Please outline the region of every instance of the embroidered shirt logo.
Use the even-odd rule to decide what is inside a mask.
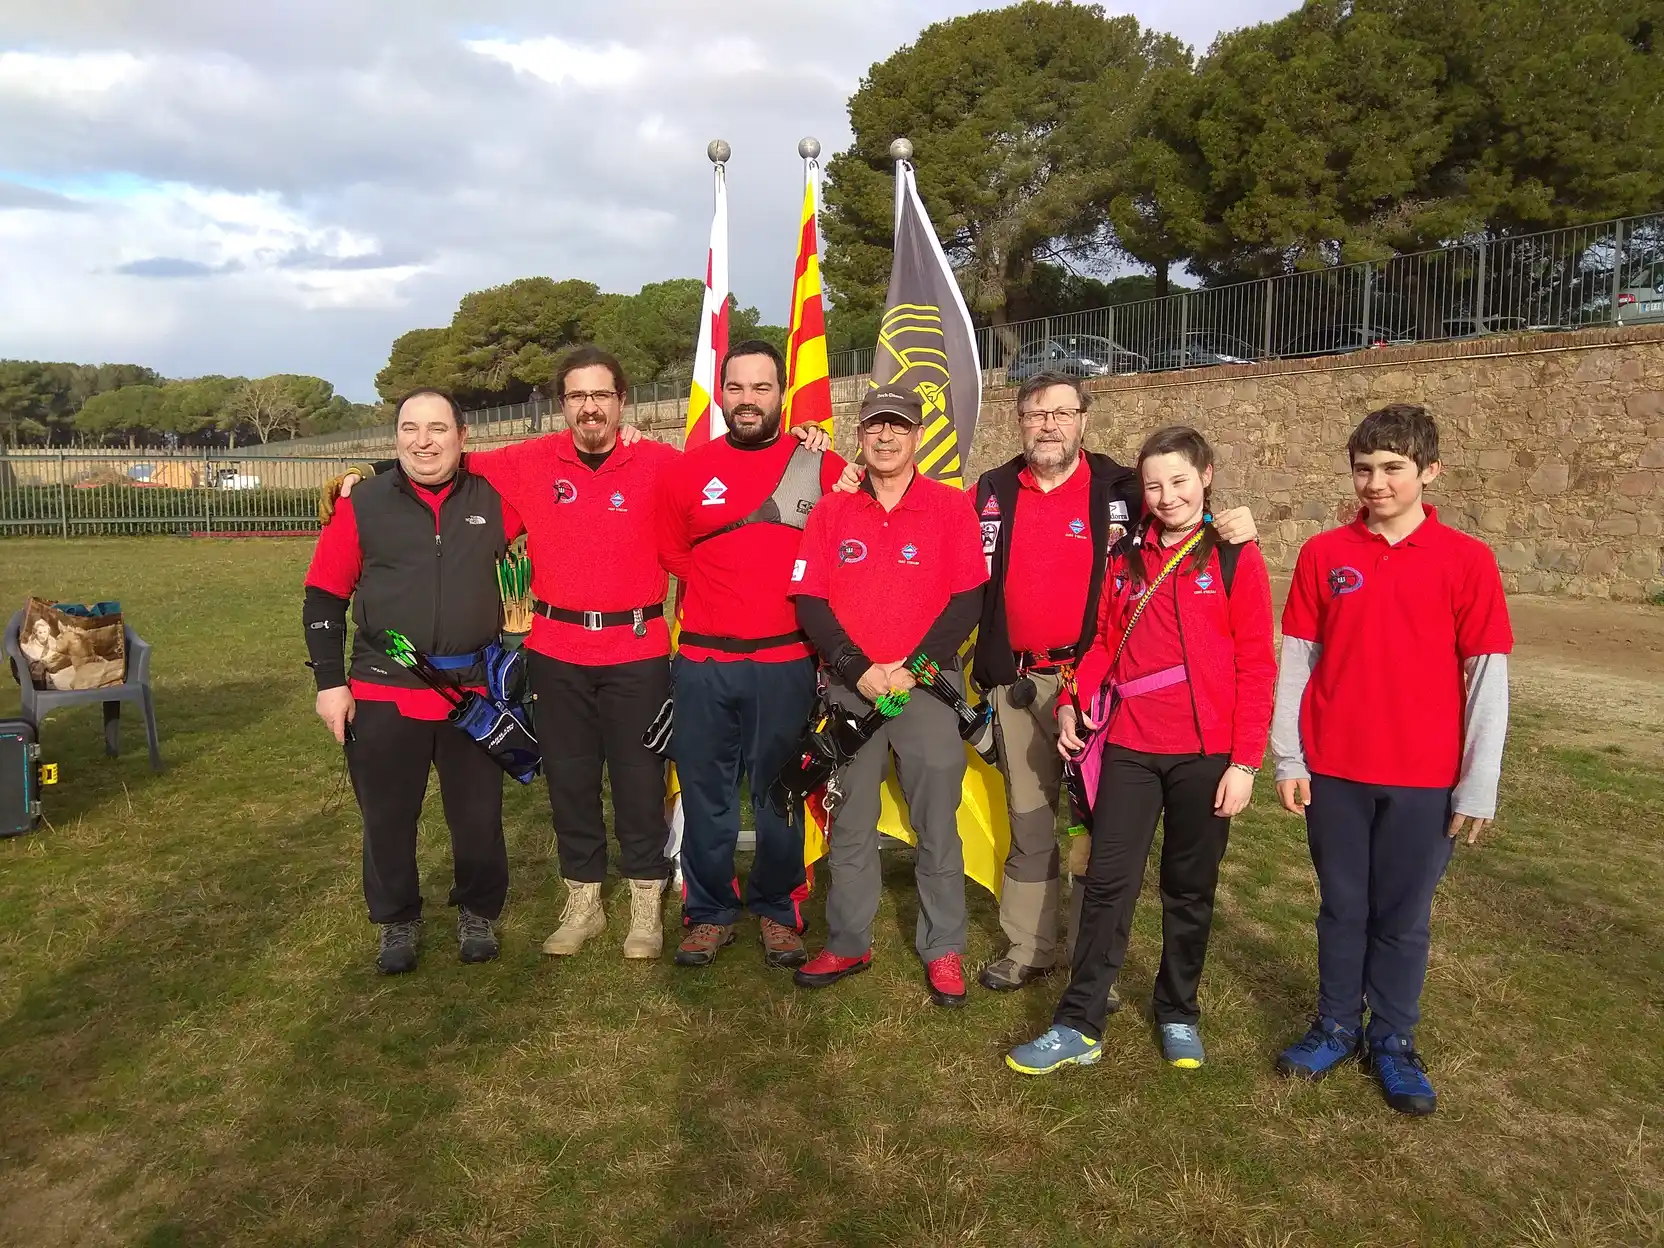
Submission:
[[[477,514],[470,514],[464,518],[465,523],[472,525],[483,525],[487,523],[485,517]]]
[[[917,562],[918,548],[914,544],[909,542],[901,548],[900,552],[901,556],[900,563],[916,566]]]
[[[997,496],[990,494],[983,506],[980,514],[985,517],[997,517],[1001,515],[1001,511]]]
[[[983,520],[980,525],[982,541],[982,550],[985,555],[992,555],[997,547],[1001,524],[996,520]]]
[[[703,488],[702,492],[704,497],[701,505],[722,505],[725,501],[725,495],[728,487],[719,478],[713,477]]]
[[[553,486],[557,504],[573,503],[577,497],[576,488],[570,480],[563,478],[556,480]]]
[[[1126,522],[1129,518],[1128,506],[1126,502],[1118,500],[1112,500],[1109,504],[1108,514],[1111,519]]]
[[[1215,580],[1210,573],[1205,571],[1195,578],[1194,584],[1196,593],[1210,593]]]
[[[621,492],[615,491],[609,498],[609,502],[612,510],[624,510],[625,498]]]
[[[1085,523],[1077,517],[1071,520],[1068,525],[1068,531],[1071,537],[1077,538],[1081,538],[1085,535],[1086,527]]]
[[[806,560],[799,559],[794,562],[792,573],[790,578],[792,582],[802,582],[806,569]]]
[[[840,565],[858,563],[867,557],[867,548],[863,542],[855,539],[848,539],[841,542],[838,549],[838,561]]]
[[[1327,578],[1332,597],[1337,597],[1355,592],[1363,587],[1364,577],[1360,571],[1350,566],[1339,566],[1330,570]]]

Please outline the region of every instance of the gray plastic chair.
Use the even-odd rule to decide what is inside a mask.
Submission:
[[[23,611],[19,611],[10,620],[4,634],[4,651],[21,688],[23,717],[33,728],[39,740],[43,718],[53,710],[67,706],[101,703],[104,709],[106,755],[118,757],[121,702],[129,700],[139,702],[143,710],[151,768],[161,772],[162,766],[150,678],[151,646],[124,623],[126,658],[126,680],[122,685],[75,691],[41,690],[34,688],[19,642]]]

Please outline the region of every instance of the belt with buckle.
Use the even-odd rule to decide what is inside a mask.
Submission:
[[[1013,653],[1019,673],[1034,672],[1042,674],[1052,674],[1075,662],[1077,646],[1050,648],[1043,652],[1019,651]]]
[[[607,612],[595,611],[581,611],[555,607],[539,599],[534,599],[532,606],[535,613],[551,620],[578,625],[588,631],[600,631],[605,628],[630,625],[637,637],[646,636],[646,620],[663,618],[664,610],[663,603],[628,610]]]

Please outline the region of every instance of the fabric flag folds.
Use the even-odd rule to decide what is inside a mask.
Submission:
[[[787,346],[787,377],[783,413],[784,427],[819,423],[831,436],[833,415],[818,252],[818,160],[805,160],[805,187],[794,276]]]
[[[724,164],[714,164],[714,207],[708,254],[706,280],[685,428],[683,449],[688,451],[726,434],[727,426],[720,404],[718,373],[729,344],[728,223]],[[677,887],[681,886],[680,850],[683,832],[683,817],[678,776],[673,762],[667,769],[665,806],[667,827],[666,856],[673,862]],[[680,624],[679,616],[671,622],[671,645],[676,646]]]
[[[900,387],[919,395],[926,419],[916,466],[926,476],[963,489],[981,401],[981,369],[968,309],[920,197],[911,163],[897,162],[897,204],[893,265],[869,389]],[[1010,832],[1003,782],[998,772],[967,746],[968,765],[958,815],[966,875],[998,897],[1001,889]],[[880,832],[910,844],[917,844],[892,761],[881,795]],[[811,860],[826,848],[823,834],[805,853]],[[807,838],[813,843],[824,824],[810,819]]]

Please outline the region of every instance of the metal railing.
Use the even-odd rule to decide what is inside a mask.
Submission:
[[[118,535],[160,533],[207,536],[304,533],[316,531],[319,488],[350,461],[340,456],[254,456],[198,453],[21,451],[0,452],[0,535]]]
[[[985,367],[1016,383],[1042,370],[1090,376],[1199,367],[1232,362],[1332,355],[1384,345],[1472,338],[1492,334],[1664,321],[1664,215],[1651,215],[1526,235],[1481,239],[1440,249],[1232,284],[1186,290],[1160,298],[978,329],[977,346]],[[830,362],[833,376],[864,373],[871,368],[872,348],[838,353]]]

